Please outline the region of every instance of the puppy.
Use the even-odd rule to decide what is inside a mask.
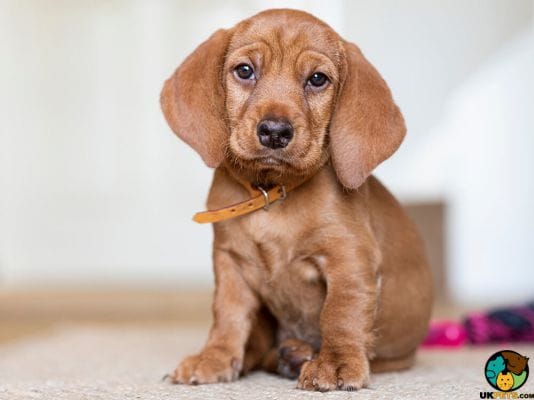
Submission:
[[[199,46],[165,83],[161,96],[162,110],[172,130],[201,156],[207,166],[216,168],[207,203],[208,212],[196,215],[197,222],[214,222],[213,260],[216,286],[213,305],[213,322],[207,342],[199,354],[185,358],[170,377],[175,383],[196,384],[230,381],[253,369],[263,369],[298,378],[297,388],[309,390],[355,390],[369,385],[370,371],[384,371],[408,368],[413,362],[416,349],[425,335],[431,308],[431,278],[421,241],[400,205],[370,172],[397,150],[406,132],[403,118],[385,82],[353,43],[346,42],[325,23],[304,12],[289,10],[271,10],[260,13],[227,30],[219,30]]]

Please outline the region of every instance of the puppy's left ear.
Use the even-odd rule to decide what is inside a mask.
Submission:
[[[355,189],[363,183],[377,165],[392,155],[399,147],[406,133],[404,121],[399,109],[394,102],[388,86],[376,70],[365,58],[358,47],[353,44],[345,42],[344,46],[346,55],[345,78],[341,84],[340,91],[330,126],[330,148],[333,165],[339,180],[347,188]]]
[[[174,133],[192,147],[209,167],[215,168],[222,162],[228,137],[228,130],[224,106],[225,96],[222,81],[222,68],[231,36],[232,30],[221,29],[216,32],[193,52],[185,60],[165,83],[161,95],[160,101],[165,118]]]

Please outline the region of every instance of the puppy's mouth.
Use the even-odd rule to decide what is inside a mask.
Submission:
[[[266,156],[262,157],[254,158],[253,161],[260,165],[273,166],[280,166],[289,165],[289,163],[285,160],[281,158],[274,156]]]
[[[266,154],[261,152],[254,154],[247,154],[243,155],[232,151],[233,155],[229,160],[237,170],[242,174],[247,175],[247,179],[256,182],[272,182],[283,177],[295,175],[301,175],[298,165],[293,163],[288,155],[282,154]]]
[[[255,135],[238,135],[237,133],[231,135],[230,141],[227,150],[227,161],[238,171],[243,174],[256,175],[268,175],[273,174],[278,177],[301,176],[306,175],[315,171],[328,160],[328,152],[323,149],[314,148],[313,143],[308,144],[299,142],[295,140],[288,145],[282,148],[269,148],[266,146],[260,146]],[[297,138],[303,136],[303,132],[296,132]]]
[[[290,161],[283,157],[270,155],[268,156],[260,156],[254,157],[250,159],[241,160],[241,162],[254,170],[267,172],[268,171],[276,171],[279,173],[284,173],[292,171],[296,168]]]
[[[291,159],[284,151],[263,149],[259,151],[247,151],[239,145],[236,149],[229,147],[234,160],[239,164],[260,169],[276,169],[289,168],[293,166]]]

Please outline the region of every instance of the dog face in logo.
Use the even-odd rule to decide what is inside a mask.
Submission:
[[[505,362],[503,357],[499,355],[499,356],[492,360],[487,363],[486,372],[486,376],[490,382],[494,385],[495,385],[497,377],[500,372],[504,371],[505,367]]]
[[[500,372],[497,377],[496,384],[499,389],[503,391],[507,391],[511,389],[514,385],[514,381],[511,373],[510,372],[504,373]]]
[[[500,353],[506,361],[507,370],[511,372],[516,375],[520,375],[525,369],[527,365],[529,358],[521,355],[517,353],[510,351],[504,351]]]

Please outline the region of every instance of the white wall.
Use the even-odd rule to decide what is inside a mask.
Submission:
[[[453,116],[453,107],[468,107],[471,102],[458,94],[481,69],[508,56],[499,52],[532,24],[533,1],[380,1],[292,1],[231,1],[224,4],[206,1],[63,1],[52,2],[24,1],[0,1],[0,253],[0,285],[74,282],[205,285],[211,281],[210,250],[211,228],[190,222],[192,213],[202,208],[211,174],[196,155],[171,134],[159,111],[158,97],[162,82],[192,49],[218,27],[226,27],[261,9],[285,5],[309,10],[327,21],[348,39],[357,42],[389,82],[407,120],[411,132],[400,152],[377,172],[402,199],[451,198],[449,164],[421,163],[444,157],[442,143],[457,147],[464,139],[443,128]],[[466,277],[460,272],[475,260],[450,255],[455,281],[465,282],[457,298],[469,300],[485,298],[476,282],[476,272]],[[451,236],[453,252],[461,242],[468,247],[461,251],[474,257],[472,242],[477,235],[457,228]],[[485,173],[481,168],[468,177],[459,172],[461,183],[476,181]],[[510,184],[506,198],[497,189],[490,194],[496,202],[514,195],[515,186]],[[533,123],[529,119],[518,130],[518,137],[526,138]],[[528,268],[523,253],[512,261],[519,268]],[[499,133],[496,129],[486,140],[500,144]],[[502,249],[503,258],[512,251],[512,243]],[[516,239],[524,248],[529,242],[525,237]],[[457,183],[456,193],[465,191],[464,184]],[[478,110],[473,125],[483,120]],[[523,164],[518,168],[524,172],[533,164]],[[483,195],[479,190],[471,197],[476,200]],[[516,154],[500,154],[511,161]],[[518,225],[512,222],[505,228],[513,230]],[[493,263],[487,256],[479,264]],[[490,156],[487,164],[498,168]],[[514,88],[506,97],[514,99]],[[511,107],[508,118],[515,118]]]
[[[534,247],[534,159],[532,155],[534,148],[534,81],[531,76],[534,69],[534,30],[530,29],[524,32],[494,55],[458,89],[454,91],[444,109],[440,124],[431,129],[409,163],[405,164],[406,170],[423,178],[417,185],[445,197],[449,205],[449,221],[448,240],[450,244],[451,290],[456,299],[467,302],[484,300],[493,303],[511,302],[534,297],[534,272],[532,254]],[[416,174],[424,166],[429,170],[426,174]],[[415,183],[411,189],[416,190]]]

